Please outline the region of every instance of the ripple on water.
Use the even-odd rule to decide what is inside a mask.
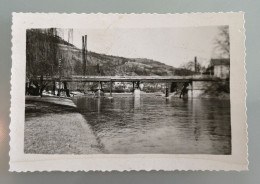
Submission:
[[[111,100],[106,98],[96,98],[82,97],[75,99],[75,103],[80,111],[84,116],[107,153],[116,154],[147,154],[151,153],[166,154],[231,154],[231,136],[230,113],[230,103],[228,100],[206,99],[200,99],[186,100],[175,98],[170,100],[160,97],[145,96],[140,98],[135,98],[130,96],[127,98],[115,97]]]

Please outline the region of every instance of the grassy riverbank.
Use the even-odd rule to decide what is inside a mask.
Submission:
[[[101,149],[94,134],[84,118],[78,111],[74,103],[69,99],[53,97],[37,97],[28,96],[26,99],[25,120],[24,145],[24,153],[45,154],[83,154],[100,153]]]

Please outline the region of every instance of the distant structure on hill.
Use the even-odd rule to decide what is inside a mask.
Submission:
[[[230,74],[230,59],[228,58],[229,59],[225,59],[221,58],[223,59],[211,59],[211,63],[214,75],[215,76],[223,79],[228,78],[229,78]]]

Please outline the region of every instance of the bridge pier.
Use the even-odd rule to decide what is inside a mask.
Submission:
[[[141,94],[140,85],[140,81],[137,81],[136,85],[135,87],[135,82],[133,82],[134,96],[136,98],[140,98],[140,92]]]
[[[174,91],[177,91],[177,82],[171,82],[170,85],[170,89],[169,87],[170,93],[176,92]]]
[[[101,97],[103,92],[101,91],[102,87],[102,83],[100,80],[98,83],[98,89],[95,95],[97,98]]]
[[[70,97],[70,95],[67,82],[65,80],[63,83],[65,92],[67,97]]]
[[[168,83],[166,83],[165,86],[165,97],[169,97],[169,90]]]
[[[135,89],[134,92],[134,97],[136,98],[140,98],[140,93],[141,93],[140,89]]]
[[[110,80],[110,94],[109,98],[113,98],[112,95],[112,80]]]
[[[56,83],[54,79],[53,83],[53,87],[52,94],[55,95],[57,95],[55,93],[56,87]]]
[[[206,90],[212,85],[212,81],[192,81],[188,87],[187,86],[188,92],[188,98],[197,98],[202,97],[205,93]]]

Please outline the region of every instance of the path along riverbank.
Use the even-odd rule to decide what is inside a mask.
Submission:
[[[75,104],[70,99],[53,97],[42,97],[26,96],[25,120],[24,143],[24,153],[43,154],[94,154],[101,153],[101,149],[95,136],[92,131],[90,126],[83,117],[78,111]]]

